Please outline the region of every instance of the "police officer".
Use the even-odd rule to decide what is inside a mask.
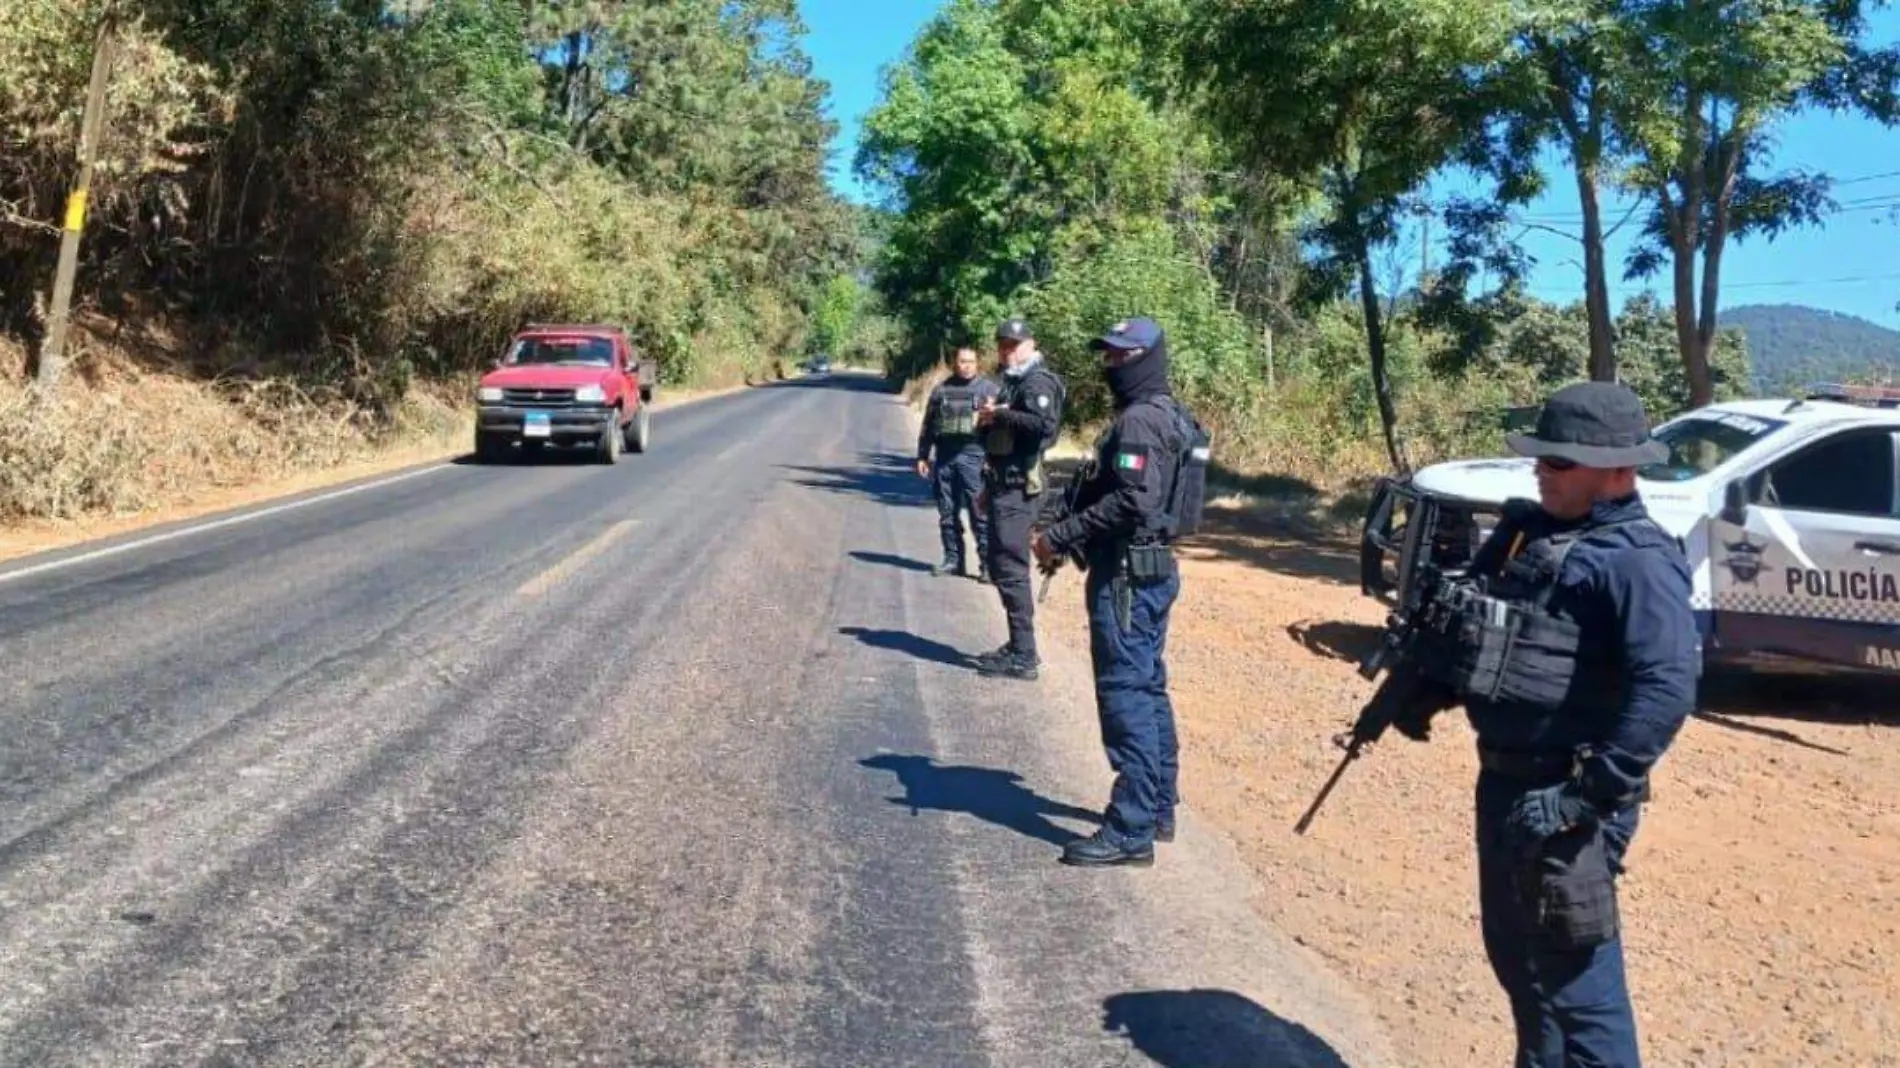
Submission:
[[[1030,529],[1045,490],[1043,455],[1057,440],[1066,392],[1063,382],[1044,363],[1028,325],[1020,318],[1009,318],[998,325],[996,337],[1003,380],[1000,396],[986,400],[978,409],[977,423],[983,434],[986,458],[984,496],[990,520],[990,570],[1007,617],[1008,639],[1004,646],[976,658],[980,674],[1034,680],[1040,664],[1035,640],[1030,567]]]
[[[1648,776],[1694,707],[1700,657],[1688,566],[1678,541],[1651,521],[1636,488],[1634,468],[1666,459],[1667,449],[1651,437],[1641,399],[1618,383],[1586,382],[1562,388],[1548,399],[1533,435],[1509,435],[1512,450],[1535,459],[1540,502],[1512,501],[1462,579],[1439,590],[1478,590],[1437,669],[1462,698],[1476,736],[1480,769],[1475,794],[1482,934],[1490,964],[1512,1007],[1517,1039],[1516,1068],[1638,1068],[1637,1030],[1625,977],[1616,886],[1647,792]],[[1430,714],[1397,728],[1418,740],[1427,736]]]
[[[1178,792],[1178,744],[1164,658],[1169,615],[1182,584],[1171,546],[1182,507],[1192,419],[1171,397],[1166,336],[1152,319],[1138,318],[1119,323],[1094,342],[1116,408],[1113,420],[1096,444],[1094,458],[1068,516],[1039,533],[1032,549],[1043,566],[1076,549],[1087,566],[1085,587],[1097,705],[1104,747],[1116,776],[1102,826],[1094,835],[1065,846],[1062,862],[1085,866],[1153,864],[1155,841],[1172,841]]]
[[[930,478],[934,469],[943,553],[942,561],[932,572],[936,575],[970,573],[964,563],[963,510],[968,507],[977,548],[978,582],[988,582],[989,524],[987,513],[976,505],[982,490],[984,449],[977,435],[976,413],[986,400],[998,396],[999,388],[991,378],[979,375],[977,353],[966,346],[955,353],[954,375],[934,388],[927,403],[918,441],[916,466],[919,477]]]

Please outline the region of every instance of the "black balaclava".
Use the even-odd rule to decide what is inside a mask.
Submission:
[[[1170,393],[1169,378],[1169,360],[1166,336],[1162,333],[1144,355],[1118,367],[1104,366],[1105,375],[1117,407],[1125,407],[1146,396]]]

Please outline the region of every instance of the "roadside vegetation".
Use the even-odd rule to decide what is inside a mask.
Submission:
[[[825,187],[825,85],[811,77],[792,0],[597,0],[583,5],[494,0],[335,4],[306,0],[114,0],[109,99],[92,186],[65,366],[50,386],[36,382],[67,195],[77,176],[82,109],[107,0],[0,0],[0,415],[8,426],[0,468],[0,520],[126,510],[202,486],[258,478],[427,438],[460,442],[469,383],[524,321],[621,322],[662,368],[663,388],[733,384],[779,374],[779,357],[806,349],[812,314],[830,283],[857,260],[858,212]]]
[[[1107,320],[1146,311],[1170,328],[1183,391],[1216,429],[1227,469],[1321,485],[1497,446],[1506,412],[1568,377],[1622,375],[1662,414],[1762,386],[1739,333],[1718,329],[1724,249],[1823,221],[1838,204],[1830,177],[1770,166],[1776,124],[1803,108],[1832,108],[1894,120],[1900,57],[1868,40],[1861,3],[1647,5],[1598,0],[1361,3],[1357,0],[950,0],[895,64],[857,147],[856,170],[884,199],[868,209],[845,202],[825,182],[827,86],[811,74],[795,0],[378,0],[0,0],[0,414],[9,424],[0,520],[87,515],[425,440],[459,441],[469,380],[526,320],[621,322],[662,368],[663,390],[780,378],[817,352],[912,382],[1009,312],[1028,314],[1074,387],[1073,429],[1100,419],[1107,403],[1082,345]],[[86,88],[100,41],[112,59],[65,364],[56,380],[37,384],[67,194],[76,180]],[[1580,189],[1583,215],[1567,225],[1587,280],[1573,301],[1546,302],[1524,289],[1525,205],[1552,184]],[[1672,301],[1611,305],[1608,282],[1618,276],[1667,278]],[[1627,264],[1609,261],[1603,236],[1623,226],[1645,235]],[[1636,195],[1639,211],[1608,218],[1610,194]]]
[[[1620,377],[1643,394],[1656,417],[1754,390],[1744,336],[1718,328],[1721,255],[1733,244],[1824,221],[1836,204],[1830,177],[1768,165],[1776,125],[1802,108],[1836,108],[1894,122],[1900,57],[1865,40],[1860,4],[1657,5],[1595,0],[1361,3],[1356,0],[951,0],[892,71],[859,146],[858,174],[884,195],[874,236],[876,311],[896,341],[889,370],[899,382],[927,378],[958,343],[984,348],[996,318],[1025,313],[1073,391],[1073,424],[1102,418],[1107,399],[1085,350],[1086,339],[1115,318],[1150,313],[1168,327],[1180,389],[1217,430],[1218,451],[1229,470],[1330,488],[1364,476],[1500,447],[1506,412],[1577,376]],[[1525,291],[1524,208],[1545,187],[1579,188],[1584,216],[1567,225],[1587,277],[1573,301],[1550,303]],[[1658,276],[1676,301],[1610,302],[1610,280]],[[1645,235],[1627,264],[1607,259],[1604,235],[1621,224]],[[1638,200],[1631,217],[1603,217],[1611,192]],[[1446,177],[1465,192],[1427,196]]]

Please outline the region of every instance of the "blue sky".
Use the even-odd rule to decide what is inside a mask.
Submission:
[[[1844,208],[1819,227],[1786,233],[1772,242],[1758,240],[1730,246],[1724,260],[1722,307],[1754,303],[1795,303],[1844,312],[1900,329],[1900,197],[1900,130],[1887,130],[1867,121],[1810,112],[1780,127],[1775,167],[1804,167],[1833,175],[1839,183],[1833,197]],[[800,10],[810,30],[805,46],[820,76],[832,86],[831,116],[841,124],[831,169],[834,188],[854,199],[865,199],[851,171],[861,118],[876,104],[881,69],[901,56],[913,37],[940,5],[934,0],[800,0]],[[1525,220],[1544,228],[1527,231],[1522,243],[1539,264],[1530,284],[1535,295],[1560,302],[1582,298],[1581,248],[1574,240],[1549,231],[1578,232],[1576,191],[1561,170],[1551,170],[1553,191],[1524,212]],[[1620,263],[1638,223],[1634,220],[1609,241],[1615,302],[1646,288],[1667,295],[1668,278],[1621,283]],[[1874,42],[1900,41],[1900,10],[1887,10],[1872,17]],[[1417,272],[1419,234],[1413,234],[1408,255],[1393,257],[1393,270]],[[1612,224],[1622,218],[1628,202],[1611,201],[1605,218]]]

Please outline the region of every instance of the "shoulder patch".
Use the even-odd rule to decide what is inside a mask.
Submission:
[[[1049,402],[1049,397],[1045,394],[1039,394],[1036,398],[1036,404],[1039,409],[1047,409]]]
[[[1150,448],[1146,444],[1132,443],[1117,443],[1110,459],[1116,478],[1125,485],[1138,488],[1145,488],[1147,475],[1152,459]]]

